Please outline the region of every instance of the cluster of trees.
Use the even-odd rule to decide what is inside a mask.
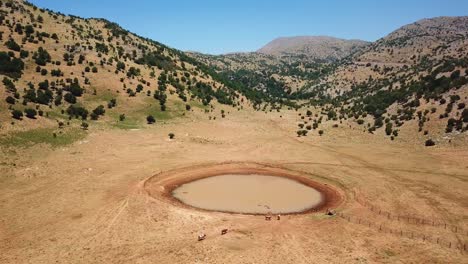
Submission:
[[[36,109],[30,108],[26,108],[25,110],[24,108],[24,113],[23,115],[23,111],[16,109],[12,110],[11,114],[14,119],[21,120],[23,116],[26,116],[28,118],[32,119],[36,119],[36,117],[39,113],[40,116],[44,115],[42,110],[37,111]]]
[[[79,81],[76,77],[71,84],[63,88],[64,91],[68,91],[67,92],[63,97],[65,101],[71,104],[75,104],[77,101],[76,97],[81,97],[84,92],[84,89],[80,86]]]
[[[80,106],[70,105],[67,109],[66,111],[68,115],[72,118],[82,118],[80,119],[85,120],[88,118],[89,112],[88,110],[83,107]]]
[[[307,130],[298,130],[297,133],[298,137],[302,136],[306,136],[308,132]]]
[[[201,82],[197,82],[195,86],[190,88],[190,90],[194,96],[200,99],[205,106],[209,104],[213,98],[214,92],[211,86],[205,83]]]
[[[153,66],[154,67],[158,67],[158,69],[163,70],[171,71],[177,68],[172,59],[169,57],[163,54],[158,51],[154,51],[143,55],[141,58],[134,60],[137,64]]]
[[[300,117],[303,123],[299,123],[298,125],[299,129],[296,133],[300,136],[306,136],[308,132],[309,131],[318,129],[323,120],[323,116],[318,117],[320,116],[317,114],[315,114],[315,118],[313,118],[313,114],[311,110],[307,110],[304,116],[302,113],[297,114],[300,116]],[[324,132],[323,130],[319,130],[318,133],[321,137],[322,136]]]
[[[465,103],[459,103],[458,102],[457,109],[461,111],[461,114],[456,118],[453,117],[448,119],[446,129],[446,133],[450,133],[454,131],[459,131],[463,132],[468,130],[468,118],[468,109],[464,107],[466,107]],[[460,99],[460,97],[456,95],[452,96],[451,97],[451,101],[447,106],[446,113],[447,115],[447,112],[451,112],[452,106],[456,101]],[[464,124],[466,124],[465,127],[464,126],[463,128]]]
[[[10,56],[8,53],[4,52],[0,52],[0,74],[6,75],[14,78],[18,78],[22,75],[24,68],[24,63],[21,59]]]
[[[135,77],[140,76],[141,71],[139,70],[141,69],[136,68],[132,66],[132,68],[131,66],[127,72],[127,76],[128,78],[132,78]]]
[[[168,84],[172,85],[175,88],[179,98],[183,101],[186,102],[188,99],[185,93],[186,89],[185,83],[186,84],[191,86],[190,73],[186,72],[184,72],[183,76],[179,79],[176,71],[173,72],[163,71],[158,78],[158,87],[160,91],[165,91]]]
[[[13,39],[9,39],[5,44],[6,47],[11,50],[19,52],[20,50],[21,52],[21,48],[20,45],[16,43]]]
[[[115,37],[123,37],[127,36],[129,32],[128,31],[123,29],[116,23],[110,22],[106,20],[102,20],[105,22],[105,28],[110,30],[111,34]]]
[[[311,62],[309,58],[301,58],[302,62],[297,61],[291,64],[282,62],[284,63],[276,71],[282,76],[291,76],[309,81],[313,81],[317,80],[325,75],[328,75],[336,69],[337,65],[336,63],[330,63],[326,61],[322,61],[316,60]]]
[[[97,52],[107,54],[109,51],[109,49],[107,45],[106,44],[97,42],[95,46],[95,49]]]
[[[192,86],[188,89],[191,91],[192,95],[198,98],[202,101],[203,105],[209,105],[211,101],[215,98],[222,104],[233,105],[234,103],[233,99],[236,95],[232,91],[227,89],[219,88],[215,91],[212,86],[206,83],[202,82],[197,82],[195,86]]]
[[[24,103],[22,104],[28,104],[26,103],[31,102],[45,105],[49,105],[52,101],[54,98],[53,92],[49,89],[49,85],[48,81],[44,81],[39,84],[39,89],[35,89],[33,84],[30,84],[23,97],[24,99]]]
[[[125,66],[126,67],[124,62],[118,61],[116,65],[116,71],[119,72],[125,70]]]
[[[166,105],[165,105],[167,100],[167,96],[164,91],[158,90],[157,89],[154,93],[154,98],[159,101],[161,111],[166,111]]]
[[[158,90],[154,91],[153,98],[154,96],[154,99],[158,100],[160,105],[161,111],[166,111],[166,107],[167,97],[166,93],[167,87],[167,75],[164,73],[163,73],[159,76],[158,81]]]
[[[47,63],[51,62],[51,57],[49,53],[42,47],[39,47],[37,51],[33,54],[33,59],[34,59],[36,64],[41,66],[45,66]]]
[[[200,61],[186,55],[185,53],[177,51],[172,51],[185,63],[189,63],[195,66],[203,73],[212,77],[216,81],[220,83],[230,91],[233,93],[235,91],[243,95],[255,105],[253,106],[257,106],[264,102],[279,102],[283,103],[287,105],[292,105],[293,103],[286,99],[284,99],[288,97],[276,98],[268,93],[258,89],[252,88],[258,86],[250,86],[250,84],[255,82],[249,80],[252,78],[247,78],[243,81],[238,79],[232,75],[233,73],[241,76],[243,72],[222,71],[218,71],[213,67],[205,64]],[[280,86],[275,84],[275,85],[269,88],[274,91],[275,90],[280,93],[282,92],[276,88]],[[250,74],[255,75],[255,72],[249,72]],[[193,94],[193,86],[191,90]],[[271,83],[267,84],[271,86]],[[233,100],[232,96],[230,100]]]
[[[105,114],[105,110],[103,105],[100,105],[94,109],[90,115],[91,119],[94,120],[98,120],[100,116],[104,115]]]

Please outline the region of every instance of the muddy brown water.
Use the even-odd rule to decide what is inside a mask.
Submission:
[[[253,174],[249,175],[240,175],[231,174],[225,175],[215,176],[193,181],[182,185],[173,191],[172,195],[181,202],[194,207],[207,210],[240,213],[258,214],[267,213],[295,213],[305,211],[315,207],[322,201],[322,197],[321,193],[314,189],[301,183],[291,179],[275,176],[270,176]]]

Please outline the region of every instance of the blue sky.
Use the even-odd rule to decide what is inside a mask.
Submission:
[[[134,0],[31,0],[31,2],[41,7],[83,17],[98,17],[110,20],[133,32],[179,49],[215,54],[242,51],[254,51],[279,36],[324,35],[350,39],[376,40],[404,25],[425,18],[440,16],[457,16],[468,15],[468,0],[354,0],[329,0],[325,1],[303,0],[269,1],[261,0]]]

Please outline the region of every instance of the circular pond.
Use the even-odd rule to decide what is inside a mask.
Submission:
[[[226,174],[224,175],[212,176],[188,182],[172,190],[172,196],[187,205],[206,210],[236,213],[259,214],[270,213],[283,213],[281,214],[304,212],[321,204],[323,200],[322,193],[313,188],[293,179],[283,177],[255,174]]]

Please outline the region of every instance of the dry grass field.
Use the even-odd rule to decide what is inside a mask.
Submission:
[[[51,148],[46,145],[36,145],[27,149],[16,149],[16,154],[2,158],[0,193],[0,263],[287,263],[466,263],[467,221],[468,152],[466,145],[409,148],[406,144],[393,142],[352,129],[339,127],[322,136],[293,137],[296,113],[265,113],[241,111],[211,122],[201,114],[155,126],[132,130],[91,130],[74,143]],[[337,215],[328,217],[322,212],[283,216],[280,221],[266,221],[260,216],[206,212],[183,207],[149,195],[143,186],[150,177],[174,177],[174,172],[196,170],[221,163],[246,164],[256,163],[292,171],[334,187],[342,193],[344,200],[336,207]],[[201,232],[207,233],[207,239],[199,242],[196,235]],[[228,227],[229,232],[222,236],[220,230]],[[171,140],[167,136],[172,131],[176,137]]]

